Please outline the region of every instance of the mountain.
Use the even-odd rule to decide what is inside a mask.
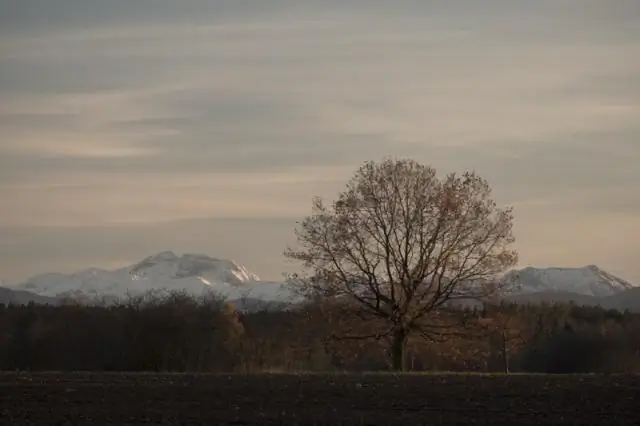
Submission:
[[[580,306],[599,306],[605,309],[614,309],[620,311],[628,310],[632,312],[640,312],[640,287],[634,287],[606,297],[598,297],[582,294],[560,291],[546,291],[516,294],[506,298],[509,300],[518,303],[529,303],[533,304],[546,303],[573,303]]]
[[[564,291],[539,291],[537,292],[526,292],[510,295],[506,297],[507,300],[519,303],[530,303],[534,304],[545,303],[573,303],[577,305],[583,305],[594,306],[600,303],[600,299],[594,296]]]
[[[165,251],[146,258],[132,265],[117,270],[107,270],[96,268],[90,268],[72,274],[50,273],[39,275],[13,287],[14,290],[28,291],[41,296],[56,297],[69,297],[82,299],[103,298],[124,298],[156,290],[165,290],[184,291],[191,294],[198,295],[211,291],[221,294],[230,300],[249,299],[268,301],[286,301],[294,297],[286,284],[261,281],[259,277],[243,266],[230,260],[214,258],[201,254],[185,254],[179,256],[170,251]]]
[[[145,258],[134,264],[120,269],[110,270],[91,268],[71,274],[49,273],[36,276],[11,288],[15,291],[30,292],[34,297],[59,298],[70,297],[81,301],[121,299],[151,291],[166,290],[185,291],[190,294],[197,295],[212,291],[224,296],[239,307],[254,310],[257,306],[275,308],[300,301],[288,284],[262,281],[258,276],[243,266],[231,260],[215,258],[200,254],[184,254],[179,256],[169,250]],[[505,298],[522,302],[574,302],[581,305],[598,305],[620,309],[636,306],[636,300],[640,299],[640,288],[592,265],[579,268],[537,268],[529,267],[507,273],[504,280],[515,284],[515,289]],[[28,294],[21,293],[19,297],[28,299]]]
[[[633,312],[640,312],[640,287],[635,287],[602,299],[601,298],[600,305],[608,309],[616,309],[622,311],[626,309]]]
[[[50,304],[55,305],[59,302],[56,298],[43,296],[30,292],[22,290],[14,290],[10,288],[0,286],[0,304],[8,305],[9,304],[24,305],[33,302],[39,304]]]
[[[510,281],[515,283],[518,288],[517,293],[562,292],[572,293],[600,298],[614,295],[620,292],[634,288],[634,285],[603,270],[594,265],[590,265],[580,268],[539,268],[529,267],[507,273],[505,277]]]

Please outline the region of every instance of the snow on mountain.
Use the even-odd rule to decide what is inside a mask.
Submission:
[[[285,283],[261,281],[259,277],[243,266],[230,260],[214,258],[200,254],[184,254],[179,256],[169,250],[148,257],[133,265],[115,270],[91,268],[71,274],[49,273],[36,276],[9,288],[32,292],[38,296],[111,299],[137,295],[150,291],[166,290],[183,291],[195,295],[213,291],[232,301],[238,300],[286,303],[299,301],[300,297],[293,292],[291,286]],[[611,296],[632,288],[639,288],[592,265],[579,268],[539,268],[529,267],[506,274],[505,279],[514,284],[517,289],[513,295],[539,293],[561,292],[600,298]]]
[[[260,281],[259,277],[241,265],[229,260],[213,258],[200,254],[186,254],[179,257],[169,250],[149,257],[128,269],[133,280],[145,280],[163,279],[168,277],[172,279],[197,278],[204,283],[223,283],[237,285],[252,281]]]
[[[288,301],[294,296],[286,284],[261,281],[259,277],[243,266],[230,260],[213,258],[202,254],[185,254],[179,256],[169,250],[148,257],[133,265],[112,271],[96,268],[86,269],[72,274],[50,273],[38,275],[12,287],[17,290],[25,290],[39,295],[52,297],[111,298],[125,298],[130,295],[138,295],[149,291],[164,290],[184,291],[197,296],[211,290],[232,300],[246,298],[257,299],[265,301]]]
[[[581,268],[539,268],[529,267],[519,270],[509,272],[505,277],[514,282],[519,288],[519,293],[549,292],[566,292],[597,297],[603,297],[610,296],[635,287],[634,285],[603,270],[594,265],[589,265]]]

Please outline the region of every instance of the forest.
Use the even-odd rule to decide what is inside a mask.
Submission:
[[[286,310],[262,310],[246,313],[236,311],[231,304],[215,296],[194,297],[183,293],[176,292],[163,296],[151,293],[111,305],[84,305],[70,301],[60,306],[38,305],[0,305],[0,369],[34,371],[123,371],[249,373],[319,371],[390,371],[389,344],[384,338],[347,338],[338,333],[346,326],[343,315],[332,315],[336,307],[312,303]],[[432,340],[416,336],[408,341],[404,360],[409,371],[584,373],[640,373],[640,314],[572,305],[520,305],[503,303],[468,309],[452,309],[447,314],[459,316],[460,325]],[[363,329],[375,329],[375,324],[357,321]]]

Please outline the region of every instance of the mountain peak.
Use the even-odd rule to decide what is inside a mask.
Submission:
[[[178,259],[178,256],[173,251],[169,250],[166,250],[147,257],[147,259],[152,259],[156,261],[174,261]]]
[[[252,281],[260,281],[259,277],[243,266],[231,260],[221,259],[198,253],[185,253],[180,256],[171,251],[166,251],[150,256],[129,268],[129,274],[135,280],[181,279],[194,278],[203,283],[222,283],[234,285],[240,285],[245,282]]]
[[[524,293],[539,292],[551,292],[556,291],[569,292],[598,297],[606,297],[634,287],[632,284],[601,269],[594,264],[576,268],[566,268],[556,267],[546,268],[526,267],[520,270],[512,271],[507,274],[508,278],[514,279]]]
[[[139,271],[152,267],[159,264],[166,263],[171,263],[176,261],[180,258],[172,251],[168,250],[147,257],[130,268],[131,270],[131,274],[135,274]]]
[[[181,256],[177,262],[177,268],[174,274],[175,278],[196,277],[200,277],[208,281],[212,274],[214,281],[220,281],[235,285],[250,281],[260,281],[260,278],[243,266],[238,264],[232,260],[215,258],[201,254],[188,253]]]
[[[172,251],[167,250],[149,256],[130,266],[114,270],[106,270],[95,268],[90,268],[71,274],[50,273],[36,276],[14,287],[16,289],[29,290],[42,295],[57,296],[80,292],[89,295],[110,295],[122,297],[151,290],[163,289],[168,290],[185,290],[196,294],[214,287],[242,287],[250,282],[260,281],[259,277],[243,266],[231,260],[215,258],[203,254],[189,253],[178,255]]]

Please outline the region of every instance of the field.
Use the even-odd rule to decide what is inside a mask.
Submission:
[[[506,379],[500,376],[474,375],[312,374],[212,375],[93,373],[0,373],[0,420],[6,425],[126,425],[149,424],[175,425],[254,424],[331,424],[336,425],[443,424],[540,425],[562,424],[601,425],[631,425],[640,418],[640,376],[573,376],[513,375]]]

